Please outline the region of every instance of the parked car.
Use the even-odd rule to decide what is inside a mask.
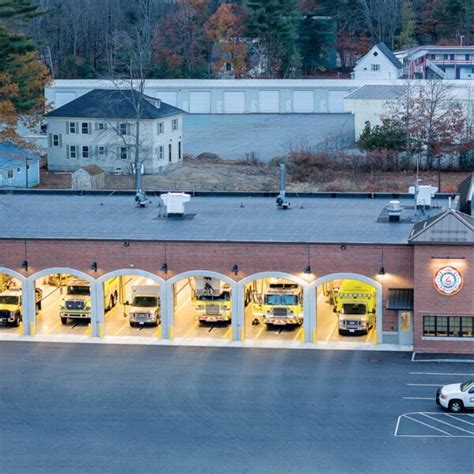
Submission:
[[[468,380],[462,383],[446,385],[437,390],[436,403],[454,413],[458,413],[469,408],[474,408],[474,379]]]

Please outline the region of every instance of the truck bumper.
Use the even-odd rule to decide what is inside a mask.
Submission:
[[[60,315],[61,318],[76,319],[91,319],[91,314],[89,313],[83,313],[77,312],[79,313],[71,312],[62,312],[61,310]]]
[[[199,314],[198,313],[197,318],[200,322],[230,322],[231,320],[231,316],[229,315],[211,315]]]
[[[264,323],[268,325],[302,325],[303,323],[303,318],[282,318],[270,316],[265,316],[263,319]]]

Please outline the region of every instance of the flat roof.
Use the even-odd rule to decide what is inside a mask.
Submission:
[[[400,223],[388,223],[387,203],[395,196],[391,194],[324,194],[289,198],[293,207],[288,210],[277,209],[274,195],[256,195],[246,194],[232,195],[203,193],[193,197],[186,207],[186,215],[182,218],[168,218],[160,217],[163,211],[159,206],[160,200],[158,196],[150,196],[152,202],[147,208],[140,208],[135,205],[133,193],[88,193],[22,191],[0,194],[0,238],[10,239],[60,239],[172,241],[257,242],[278,243],[315,243],[406,244],[414,223],[437,214],[448,207],[448,195],[440,195],[434,201],[435,207],[415,219],[412,196],[403,194],[399,198],[403,209]]]

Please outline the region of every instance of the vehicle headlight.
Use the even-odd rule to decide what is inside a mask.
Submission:
[[[91,309],[91,307],[90,306],[86,306],[85,309],[86,311],[90,311]]]

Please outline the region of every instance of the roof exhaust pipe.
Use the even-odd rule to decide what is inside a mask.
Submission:
[[[279,194],[276,200],[277,207],[280,209],[289,209],[291,204],[285,196],[286,192],[286,165],[282,163],[279,166],[279,177],[280,185]]]

